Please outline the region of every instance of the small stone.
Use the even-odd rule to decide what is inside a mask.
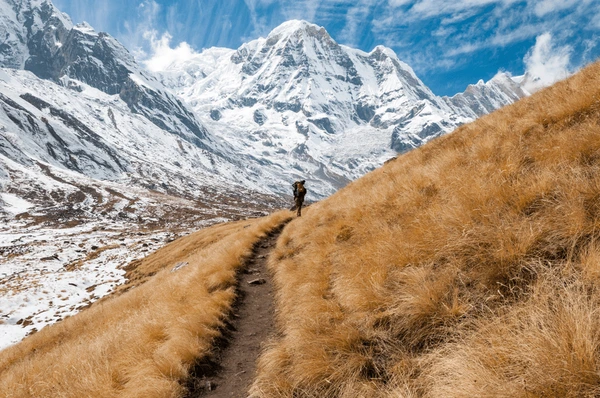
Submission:
[[[261,272],[258,269],[254,268],[249,268],[242,271],[246,274],[258,274]]]
[[[206,389],[209,391],[211,391],[215,389],[217,384],[209,380],[207,380],[206,383]]]
[[[171,270],[171,272],[175,272],[182,268],[187,266],[190,263],[186,262],[178,262]]]
[[[247,284],[254,285],[261,285],[266,283],[266,280],[263,278],[257,278],[259,279],[255,279],[247,282],[249,283]]]
[[[48,261],[59,260],[59,258],[57,254],[54,254],[54,255],[47,257],[42,258],[39,260],[44,261]]]

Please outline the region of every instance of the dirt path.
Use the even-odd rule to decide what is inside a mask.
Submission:
[[[266,265],[268,255],[274,247],[283,227],[282,225],[258,243],[239,276],[238,295],[230,322],[221,340],[216,342],[217,351],[213,359],[204,361],[195,366],[192,372],[192,378],[188,384],[189,394],[187,398],[207,397],[214,398],[244,398],[248,396],[248,390],[254,378],[256,362],[263,344],[274,331],[274,317],[273,294],[271,284]]]

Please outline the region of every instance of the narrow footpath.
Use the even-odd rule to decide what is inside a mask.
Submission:
[[[256,244],[252,254],[246,262],[245,266],[238,276],[238,295],[229,322],[222,338],[215,343],[216,351],[214,357],[196,365],[192,372],[192,377],[188,383],[189,394],[187,398],[209,397],[214,398],[244,398],[248,396],[248,390],[255,376],[256,362],[261,351],[262,345],[274,331],[274,314],[273,291],[267,267],[267,259],[277,240],[285,224],[272,232]]]

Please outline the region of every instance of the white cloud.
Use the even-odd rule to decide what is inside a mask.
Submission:
[[[369,15],[372,9],[376,4],[378,0],[361,0],[357,2],[347,10],[345,18],[345,24],[343,29],[340,34],[339,38],[344,40],[345,44],[354,46],[359,40],[359,36],[358,32],[364,27],[365,21],[369,19]]]
[[[455,16],[459,16],[465,13],[472,13],[481,8],[492,4],[509,5],[518,0],[465,0],[459,1],[437,0],[419,0],[410,8],[409,13],[411,19],[416,20],[437,17],[443,15],[450,15],[450,21]],[[459,17],[456,22],[460,21]]]
[[[537,91],[569,76],[570,53],[573,49],[569,46],[556,47],[552,42],[552,35],[549,33],[544,33],[536,38],[536,43],[525,56],[524,61],[526,67],[526,71],[524,83],[525,88],[531,92]]]
[[[293,1],[286,5],[283,10],[283,14],[286,19],[304,19],[310,21],[315,21],[318,9],[325,3],[328,1],[314,0],[305,0],[303,1]]]
[[[537,16],[541,17],[553,12],[564,10],[572,7],[580,3],[582,0],[545,0],[539,1],[531,1],[534,5],[534,11]]]
[[[388,5],[391,7],[398,7],[403,6],[410,3],[412,1],[410,0],[388,0]]]
[[[593,35],[595,36],[591,39],[585,40],[583,42],[584,50],[582,54],[582,58],[586,63],[594,60],[593,57],[589,57],[592,53],[592,52],[597,46],[599,42],[600,37],[597,35]]]
[[[174,63],[184,62],[191,59],[198,53],[186,42],[182,42],[176,47],[172,49],[170,45],[172,37],[168,32],[165,33],[158,39],[155,31],[145,33],[148,40],[149,39],[152,51],[152,56],[143,62],[143,63],[147,69],[153,72],[158,72],[166,70],[171,65]]]

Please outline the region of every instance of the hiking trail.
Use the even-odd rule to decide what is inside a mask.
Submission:
[[[267,259],[286,223],[284,223],[272,231],[255,245],[251,255],[238,275],[237,297],[222,337],[215,342],[215,352],[212,358],[206,359],[195,365],[187,384],[189,392],[186,398],[231,398],[243,398],[248,396],[248,391],[255,377],[256,362],[266,341],[274,332],[274,314],[273,291],[267,265]]]

